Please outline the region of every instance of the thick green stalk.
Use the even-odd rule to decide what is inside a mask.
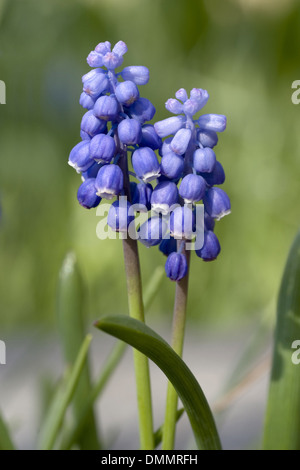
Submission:
[[[180,357],[182,356],[186,318],[186,314],[188,290],[188,273],[184,278],[176,283],[176,288],[174,310],[173,317],[172,338],[171,345],[174,350]],[[162,450],[172,450],[174,447],[177,418],[177,414],[178,396],[172,384],[169,381],[168,385],[166,405],[165,420],[163,431]],[[183,253],[186,256],[189,267],[190,255],[190,250],[184,250]]]
[[[278,301],[277,320],[270,387],[266,415],[263,447],[267,450],[300,450],[300,376],[299,351],[300,329],[300,232],[299,232],[290,251],[282,281]]]
[[[151,389],[150,382],[149,365],[147,357],[134,349],[134,360],[136,380],[137,396],[139,414],[140,444],[142,450],[150,450],[154,448],[154,440],[152,410]],[[144,322],[144,309],[142,295],[142,289],[137,241],[129,238],[123,240],[123,246],[127,285],[128,297],[129,313],[132,318]]]

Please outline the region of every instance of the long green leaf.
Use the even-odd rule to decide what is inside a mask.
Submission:
[[[53,447],[58,436],[67,408],[73,397],[83,369],[86,361],[88,351],[92,337],[91,335],[87,335],[79,351],[77,358],[64,386],[58,389],[58,391],[54,398],[47,415],[43,423],[39,438],[39,448],[42,450],[51,450]]]
[[[264,433],[264,449],[273,450],[300,450],[300,365],[294,364],[291,357],[295,352],[292,348],[293,341],[300,340],[300,231],[293,244],[289,254],[282,281],[279,295],[272,370]]]
[[[96,327],[126,342],[147,356],[158,365],[172,383],[178,394],[188,415],[194,434],[198,448],[204,450],[220,450],[221,446],[220,441],[212,413],[202,390],[195,377],[183,361],[163,339],[151,329],[141,322],[131,318],[123,316],[110,316],[101,319],[95,323]]]
[[[72,367],[76,359],[80,347],[84,339],[85,335],[84,317],[83,313],[84,307],[84,285],[74,253],[68,253],[65,258],[60,272],[57,297],[57,313],[60,336],[66,364],[68,367]],[[90,376],[89,363],[88,358],[82,371],[78,385],[72,401],[72,409],[75,423],[79,420],[86,402],[86,398],[92,391]],[[82,450],[95,450],[100,448],[97,432],[96,420],[94,414],[93,406],[91,406],[86,419],[85,423],[77,437],[77,443]]]

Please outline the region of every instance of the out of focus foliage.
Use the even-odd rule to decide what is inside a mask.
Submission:
[[[206,111],[228,115],[228,127],[216,150],[225,168],[227,179],[224,188],[232,198],[232,213],[215,229],[222,243],[222,253],[216,262],[206,264],[195,257],[192,261],[189,310],[191,316],[209,321],[240,320],[259,313],[276,295],[285,257],[300,221],[299,188],[300,164],[299,107],[291,103],[291,83],[300,78],[300,7],[297,1],[239,0],[109,0],[72,0],[66,1],[10,0],[0,2],[0,79],[6,82],[8,104],[0,106],[0,148],[1,160],[0,183],[1,214],[0,231],[0,328],[54,320],[55,293],[57,274],[65,252],[71,248],[76,252],[89,289],[88,313],[94,318],[101,313],[121,313],[127,310],[121,243],[113,240],[99,241],[96,236],[97,217],[95,211],[86,211],[77,204],[76,193],[81,178],[67,165],[68,152],[79,140],[79,124],[83,112],[78,103],[81,87],[81,77],[88,69],[85,58],[98,42],[125,40],[129,50],[125,57],[125,65],[141,64],[150,67],[150,82],[142,91],[157,107],[157,121],[168,116],[163,104],[179,88],[205,87],[211,96]],[[174,285],[166,278],[150,314],[170,315]],[[143,277],[145,283],[158,264],[164,265],[165,260],[159,252],[140,246]]]

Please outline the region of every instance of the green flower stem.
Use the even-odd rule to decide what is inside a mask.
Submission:
[[[154,448],[154,441],[151,394],[149,365],[147,357],[134,349],[134,358],[136,381],[139,416],[140,438],[141,450],[150,450]],[[142,295],[142,289],[137,241],[129,238],[123,240],[123,247],[127,284],[129,311],[131,317],[144,323],[144,309]]]
[[[149,366],[147,357],[134,349],[134,359],[139,417],[140,439],[141,450],[149,450],[154,449],[154,440],[151,393]],[[130,238],[127,233],[128,238],[123,239],[123,247],[128,296],[129,314],[132,318],[136,319],[144,323],[144,309],[140,268],[137,241]],[[129,201],[131,201],[130,184],[128,170],[127,147],[121,143],[117,133],[115,136],[117,148],[119,149],[121,156],[118,163],[123,172],[124,182],[124,191]]]
[[[188,288],[188,280],[189,272],[182,280],[181,280],[176,283],[176,288],[174,310],[173,317],[172,338],[171,345],[175,352],[181,357],[182,355],[185,329]],[[172,384],[169,382],[168,387],[166,404],[165,421],[163,431],[162,450],[172,450],[174,447],[177,418],[177,414],[178,396]],[[189,270],[190,258],[190,250],[184,250],[182,252],[186,257],[188,264],[188,268]]]

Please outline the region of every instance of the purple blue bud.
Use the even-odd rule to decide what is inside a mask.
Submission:
[[[136,150],[135,150],[132,156],[132,164],[135,172],[137,176],[143,180],[144,182],[148,182],[157,178],[160,174],[160,167],[156,155],[153,150],[149,147],[142,147]]]
[[[119,123],[118,128],[118,135],[120,140],[123,144],[130,145],[134,145],[139,144],[140,141],[142,136],[141,127],[141,126],[140,122],[134,119],[124,119]]]
[[[212,172],[210,173],[203,173],[202,175],[206,182],[208,186],[220,185],[224,183],[225,181],[225,173],[222,164],[218,161],[216,161],[216,163]]]
[[[182,180],[180,185],[179,192],[180,196],[188,203],[198,202],[204,197],[206,186],[205,180],[201,176],[192,174],[187,174]]]
[[[207,147],[209,148],[198,149],[194,152],[193,157],[193,166],[196,171],[202,173],[211,173],[213,170],[215,166],[216,162],[216,156],[214,152],[211,148]]]
[[[168,256],[172,253],[177,251],[177,241],[171,236],[169,237],[171,238],[162,240],[159,246],[159,250],[166,256]]]
[[[173,152],[179,155],[183,155],[186,151],[189,144],[191,138],[192,132],[190,129],[183,128],[179,130],[178,130],[175,135],[171,142],[170,147]]]
[[[88,178],[81,184],[78,190],[77,195],[78,202],[86,209],[90,209],[98,206],[101,200],[101,199],[96,193],[95,182],[95,178]]]
[[[90,141],[91,140],[91,136],[84,131],[82,130],[80,130],[80,136],[82,140],[86,140]]]
[[[188,266],[186,258],[183,254],[174,252],[168,256],[165,266],[165,270],[168,278],[169,278],[173,281],[179,281],[184,277],[185,277],[188,271]]]
[[[141,129],[142,135],[139,145],[145,147],[149,147],[154,150],[160,149],[162,145],[162,141],[160,137],[157,134],[153,125],[149,124],[146,124],[142,126],[142,131]]]
[[[132,199],[132,205],[138,205],[139,207],[138,211],[143,212],[147,211],[151,209],[151,197],[153,190],[153,189],[150,183],[144,184],[146,183],[141,183],[135,184],[137,183],[133,182],[131,183],[130,183]]]
[[[149,71],[147,67],[143,66],[129,66],[122,69],[121,75],[124,80],[129,80],[133,81],[136,85],[144,85],[148,83],[149,79]]]
[[[103,57],[103,65],[109,70],[113,70],[117,68],[121,65],[123,61],[123,57],[121,56],[120,56],[114,52],[107,52]]]
[[[118,41],[113,48],[112,51],[114,53],[121,57],[122,56],[126,53],[128,49],[126,43],[122,41]]]
[[[162,157],[161,164],[161,173],[167,177],[173,180],[175,179],[176,180],[180,178],[184,169],[184,159],[180,156],[172,152],[168,153]]]
[[[175,96],[176,98],[184,103],[188,98],[188,95],[185,89],[183,88],[179,89],[175,94]]]
[[[89,110],[93,109],[94,105],[94,101],[92,97],[86,93],[84,92],[82,92],[80,96],[79,104],[84,108],[88,110]]]
[[[91,51],[88,56],[87,58],[87,62],[90,67],[102,67],[103,63],[103,55],[95,51]]]
[[[111,43],[108,41],[107,41],[99,43],[95,48],[95,51],[103,55],[107,54],[106,53],[111,51]]]
[[[176,183],[164,181],[158,184],[154,189],[152,193],[151,200],[152,209],[157,212],[159,212],[164,215],[168,214],[173,206],[178,202],[178,191]]]
[[[166,221],[160,217],[152,217],[145,221],[141,226],[138,232],[139,236],[139,241],[145,245],[145,246],[150,247],[158,245],[165,236],[167,232],[168,228]]]
[[[209,95],[207,91],[199,88],[193,88],[190,93],[190,98],[198,102],[198,110],[202,109],[206,104],[209,98]]]
[[[183,112],[187,115],[192,116],[198,112],[201,108],[201,107],[197,101],[193,99],[189,99],[184,103],[183,108]]]
[[[98,98],[94,106],[94,114],[100,119],[107,121],[111,121],[115,119],[119,111],[119,104],[115,97],[113,96],[109,96],[105,95]]]
[[[165,104],[166,109],[170,112],[174,114],[179,114],[183,112],[183,105],[176,99],[171,98],[170,100],[169,98]]]
[[[106,131],[106,122],[103,120],[97,118],[94,113],[93,110],[90,110],[86,112],[82,118],[81,125],[81,130],[85,132],[90,136],[92,137],[102,132]]]
[[[137,120],[143,125],[146,121],[150,121],[154,116],[156,111],[154,106],[153,105],[148,99],[144,98],[140,98],[134,102],[129,108],[128,110],[131,117]]]
[[[90,178],[96,178],[98,172],[102,165],[96,162],[94,164],[85,171],[84,170],[81,174],[81,178],[83,182],[84,181]]]
[[[198,124],[202,131],[203,130],[208,130],[218,132],[223,132],[226,128],[227,120],[226,116],[222,115],[214,114],[207,114],[200,116],[198,120]]]
[[[218,141],[218,136],[216,132],[207,130],[205,131],[199,130],[198,135],[198,142],[204,147],[208,147],[212,148],[217,145]]]
[[[83,91],[89,95],[94,99],[98,98],[101,94],[109,89],[109,81],[105,72],[101,69],[95,69],[82,77],[83,85]]]
[[[123,188],[123,174],[119,166],[112,164],[108,164],[101,167],[97,175],[96,179],[95,184],[97,191],[97,195],[103,198],[107,199],[111,199],[114,197],[119,195]]]
[[[107,222],[111,229],[118,232],[127,232],[129,225],[134,219],[134,215],[131,211],[131,205],[126,199],[121,197],[120,199],[116,201],[111,205],[108,213]]]
[[[109,135],[105,134],[98,134],[91,140],[90,145],[90,155],[96,162],[109,163],[111,162],[114,156],[116,148],[116,144],[115,143],[114,138]]]
[[[186,206],[179,206],[172,211],[170,217],[170,232],[172,236],[176,239],[192,239],[194,235],[195,221],[195,217],[194,213],[191,208],[185,205]]]
[[[214,231],[215,223],[215,219],[210,216],[209,216],[207,212],[204,212],[204,222],[205,230],[208,231]]]
[[[139,98],[139,91],[136,85],[133,81],[128,80],[118,84],[116,88],[115,93],[116,97],[119,102],[120,103],[128,107],[133,103]]]
[[[68,164],[74,168],[78,173],[84,171],[86,171],[94,162],[90,155],[90,143],[88,140],[84,140],[76,145],[70,152]]]
[[[182,128],[185,123],[186,119],[184,116],[174,116],[155,123],[154,126],[157,133],[161,138],[166,137],[172,134],[175,134],[178,130]]]
[[[204,234],[204,243],[201,249],[197,250],[196,251],[197,256],[201,258],[205,261],[212,261],[217,258],[221,250],[220,244],[218,239],[216,235],[215,235],[213,231],[205,231]]]
[[[218,187],[214,187],[207,190],[203,199],[205,210],[210,216],[218,220],[227,215],[231,212],[231,205],[230,200],[228,196],[225,191]]]

